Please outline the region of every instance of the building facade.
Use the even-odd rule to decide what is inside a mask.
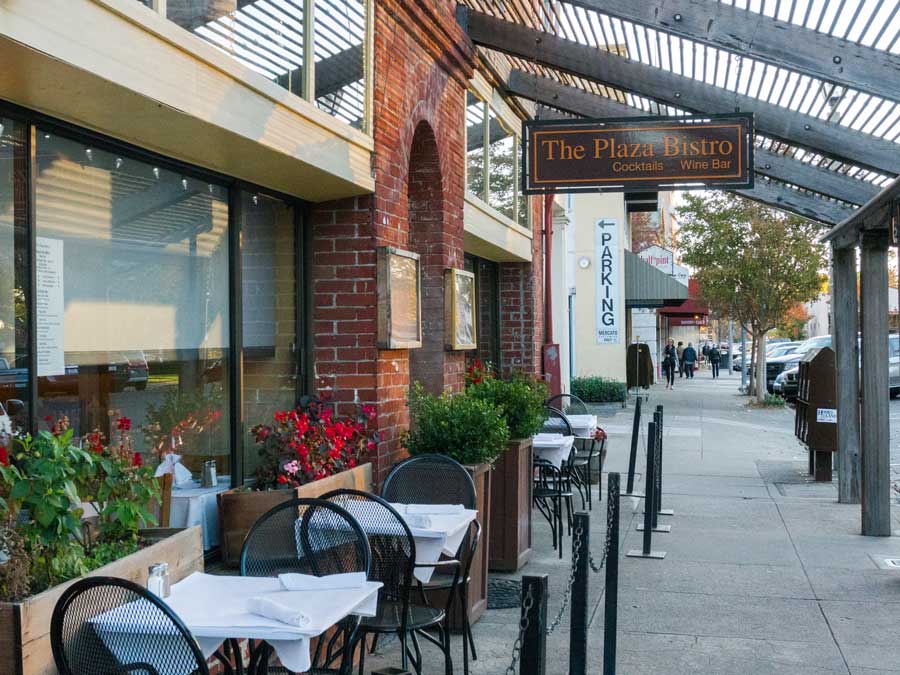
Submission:
[[[455,3],[442,0],[324,0],[304,3],[222,0],[12,0],[0,6],[0,54],[8,65],[0,78],[0,400],[23,428],[40,428],[46,418],[68,416],[77,434],[108,429],[112,411],[132,419],[145,452],[175,449],[194,464],[213,457],[236,484],[253,476],[255,452],[248,429],[311,395],[330,399],[341,413],[359,404],[374,404],[381,441],[372,454],[378,479],[403,455],[402,436],[409,423],[405,397],[416,380],[435,392],[461,389],[467,362],[479,357],[505,372],[523,370],[540,376],[544,335],[541,206],[517,193],[518,124],[527,113],[497,91],[494,65],[480,62],[455,20]],[[420,347],[392,348],[379,340],[379,251],[388,247],[419,256]],[[447,349],[444,282],[448,270],[471,273],[477,345],[466,349]]]

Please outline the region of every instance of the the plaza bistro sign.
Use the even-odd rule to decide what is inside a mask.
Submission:
[[[753,188],[753,155],[752,150],[753,118],[751,114],[730,115],[579,120],[526,121],[523,125],[523,191],[529,195],[548,192],[619,191],[636,189]]]

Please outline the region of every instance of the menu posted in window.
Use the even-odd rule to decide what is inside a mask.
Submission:
[[[57,239],[36,237],[36,287],[35,291],[37,320],[37,377],[65,375],[64,337],[64,281],[63,277],[64,241]]]

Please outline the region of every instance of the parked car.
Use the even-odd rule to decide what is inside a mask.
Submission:
[[[799,371],[798,365],[788,369],[784,370],[778,375],[773,383],[773,392],[778,395],[782,396],[786,401],[791,402],[796,400],[799,387],[799,381],[798,377]]]
[[[766,381],[767,389],[770,393],[774,393],[774,384],[775,380],[784,370],[793,368],[797,365],[805,353],[798,350],[793,352],[772,358],[766,360]]]

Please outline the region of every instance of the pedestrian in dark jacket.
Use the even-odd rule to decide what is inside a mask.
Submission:
[[[674,389],[675,372],[678,362],[678,354],[673,339],[669,338],[663,352],[662,368],[666,378],[666,389]]]
[[[721,354],[715,344],[709,348],[708,358],[711,366],[713,379],[717,379],[719,375],[719,367],[721,359]]]
[[[683,342],[679,341],[676,348],[678,368],[680,378],[684,376],[684,360],[683,355],[684,349]]]
[[[682,355],[684,363],[684,369],[688,379],[693,379],[694,367],[697,360],[697,353],[691,342],[689,342]]]

